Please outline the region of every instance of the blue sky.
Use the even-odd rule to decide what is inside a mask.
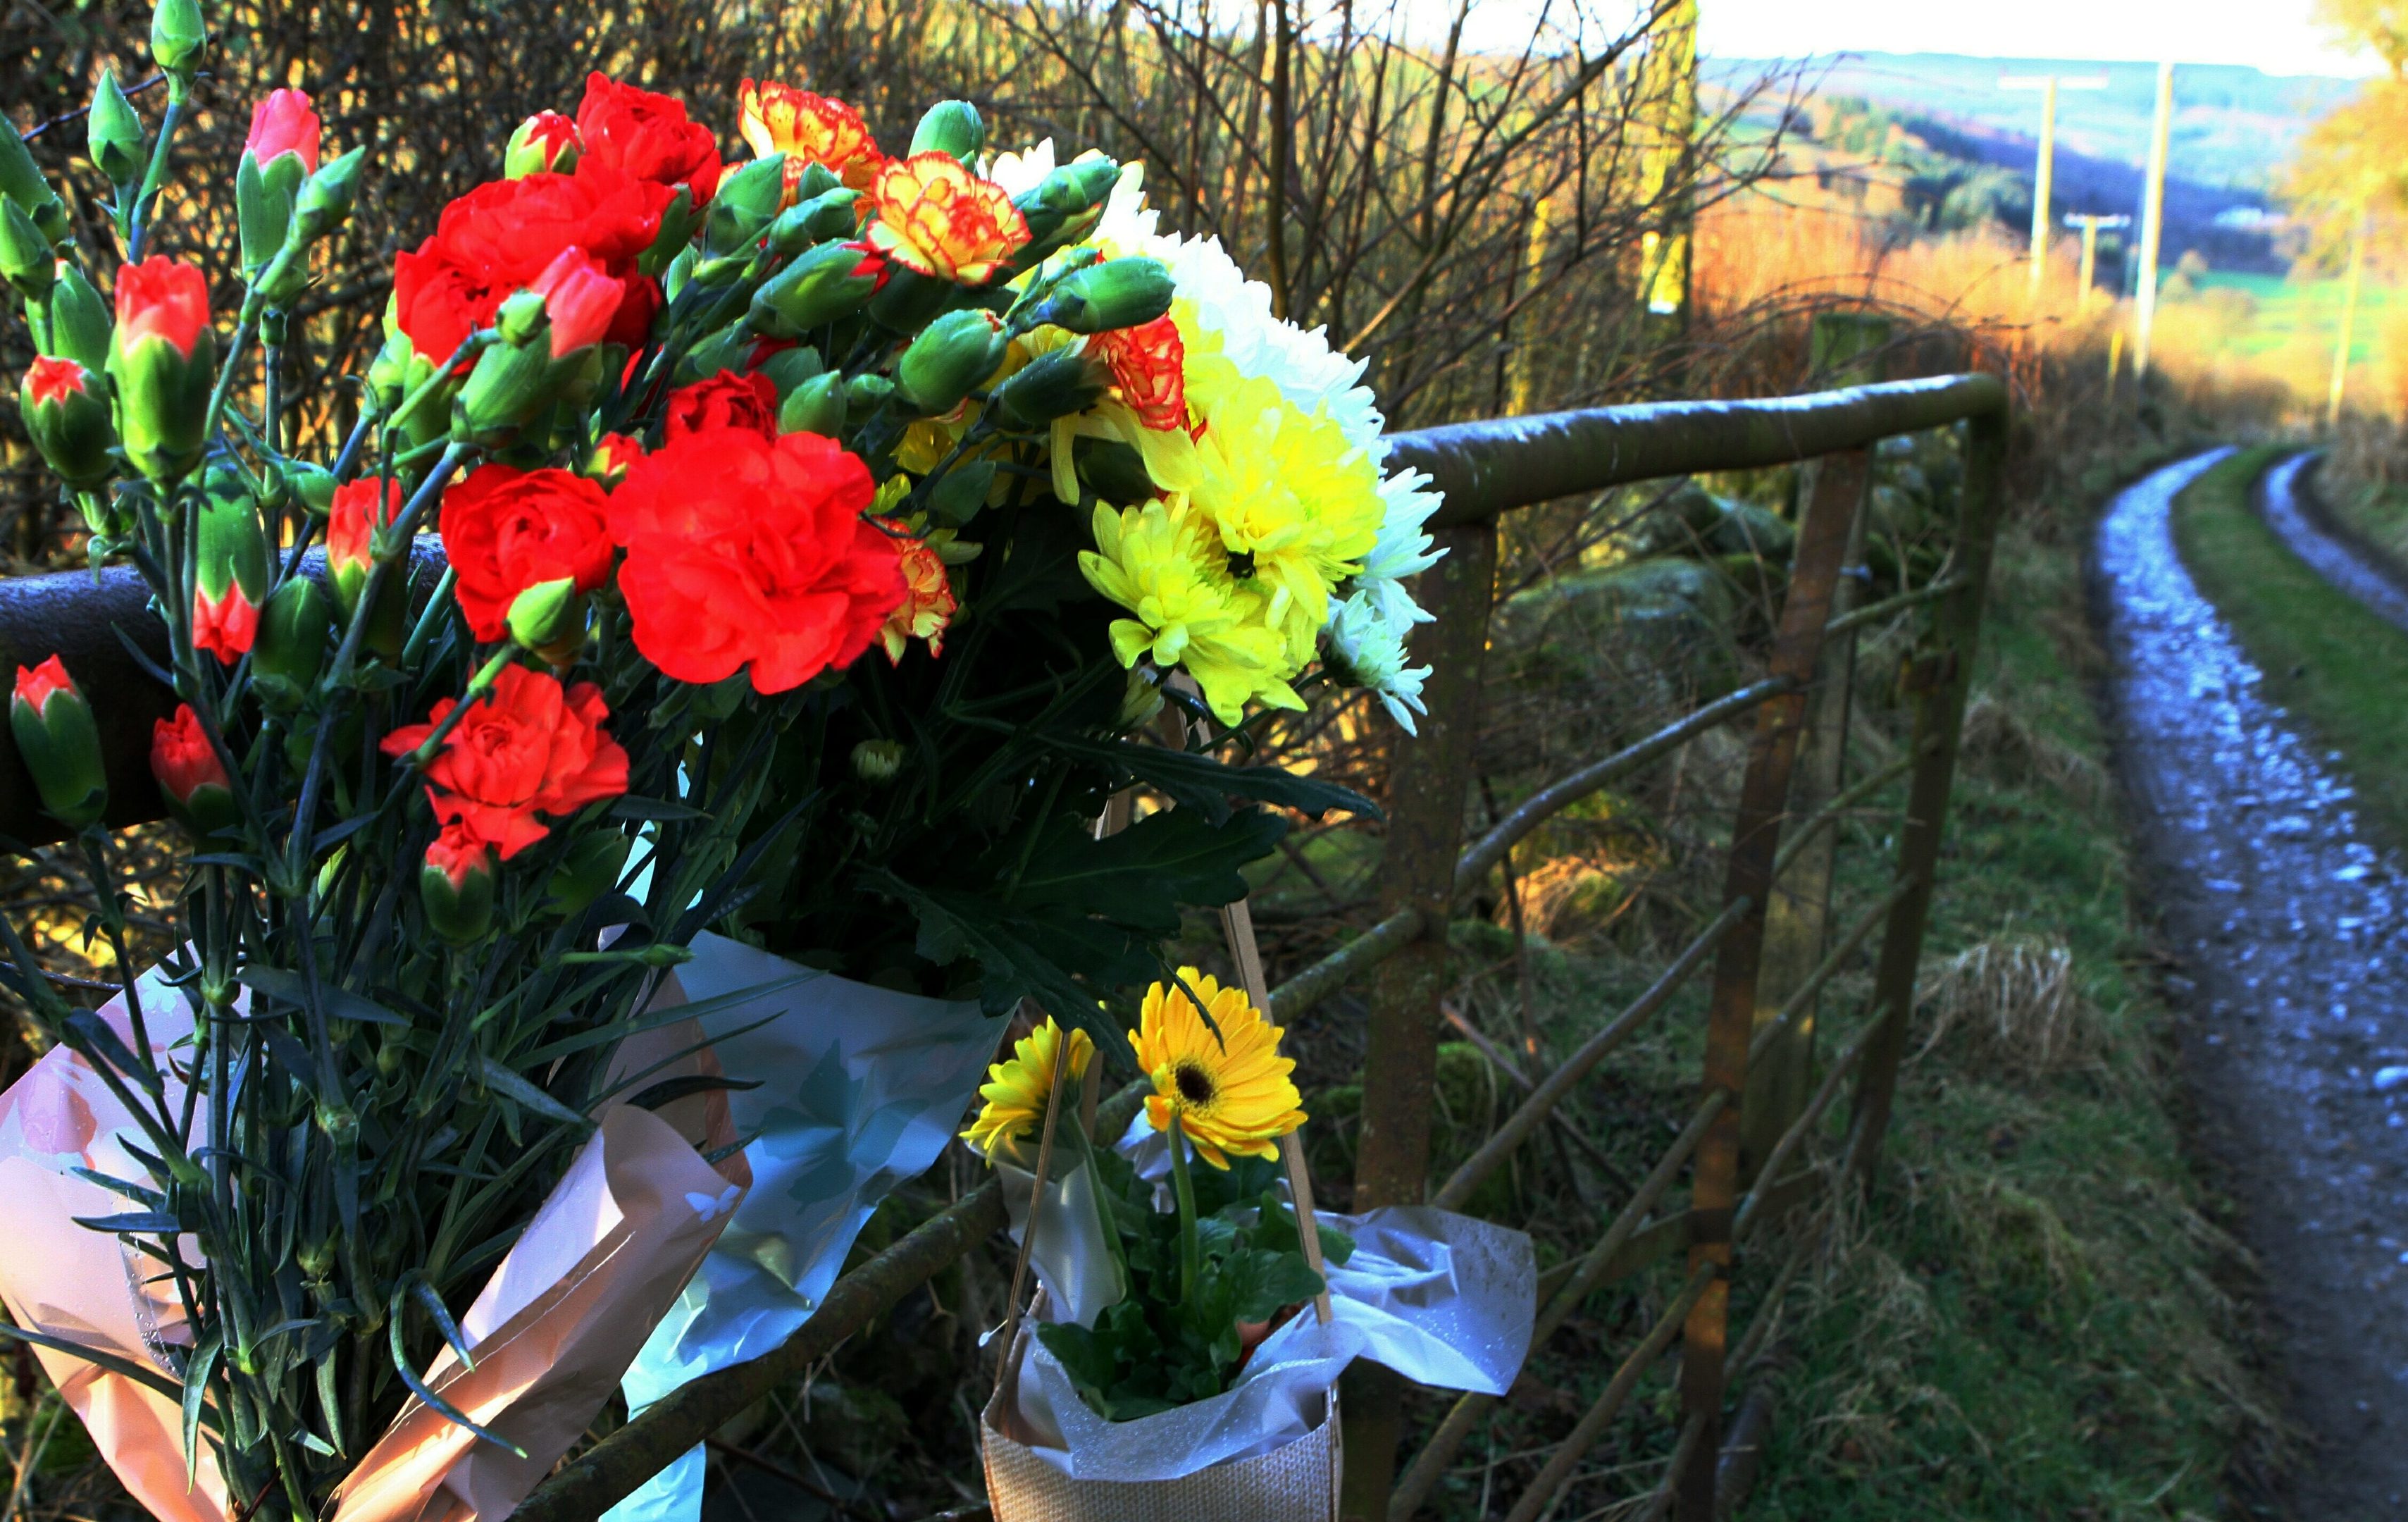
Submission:
[[[2006,57],[2033,56],[2154,62],[2170,55],[2178,63],[2248,65],[2273,74],[2365,75],[2374,65],[2337,50],[2312,20],[2313,0],[2014,0],[2011,6],[1970,0],[1700,0],[1703,50],[1725,57],[1793,57],[1829,51],[1938,51]]]

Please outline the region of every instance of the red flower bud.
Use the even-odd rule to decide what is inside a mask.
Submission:
[[[194,647],[215,653],[222,664],[231,666],[253,646],[271,572],[271,553],[256,503],[246,492],[211,487],[199,506],[193,628]]]
[[[47,812],[73,828],[98,822],[107,809],[107,783],[96,725],[91,708],[55,653],[36,668],[19,668],[10,710],[10,729],[20,755],[33,776]]]
[[[13,694],[14,701],[27,706],[38,715],[44,713],[52,700],[61,693],[80,699],[80,694],[59,656],[54,653],[38,666],[31,668],[20,667],[16,676]]]
[[[514,130],[506,148],[504,168],[506,179],[518,179],[533,173],[569,173],[583,151],[583,143],[575,121],[559,113],[544,109],[529,117]]]
[[[118,348],[128,354],[148,338],[164,338],[180,358],[191,360],[200,337],[209,324],[207,282],[199,267],[165,256],[155,256],[120,269],[115,290]]]
[[[172,813],[205,839],[238,819],[230,779],[215,748],[211,745],[190,704],[181,704],[172,719],[155,722],[150,762],[153,773]]]
[[[573,246],[563,250],[536,280],[531,288],[543,296],[550,327],[550,352],[555,361],[601,341],[610,329],[624,294],[624,286],[581,250]]]
[[[449,943],[464,946],[480,940],[491,928],[494,906],[495,866],[494,847],[463,821],[447,825],[427,849],[420,878],[421,900],[429,927]]]
[[[206,282],[198,267],[161,256],[125,266],[119,272],[115,294],[117,322],[108,364],[118,393],[125,453],[145,474],[160,480],[178,479],[198,462],[204,444],[203,431],[216,361]]]
[[[642,446],[635,439],[616,433],[604,435],[595,447],[584,472],[590,478],[598,481],[607,489],[613,489],[624,480],[628,470],[644,453]]]
[[[400,482],[393,481],[381,512],[377,512],[377,480],[369,478],[339,485],[334,495],[326,535],[327,570],[338,606],[347,620],[353,614],[372,566],[373,530],[392,524],[404,502]]]
[[[320,160],[321,122],[307,93],[295,89],[278,89],[255,105],[245,151],[264,166],[283,153],[298,154],[306,173],[316,173]]]
[[[72,358],[36,357],[25,377],[21,395],[21,412],[33,441],[52,470],[70,485],[88,486],[106,480],[114,467],[108,451],[118,441],[108,398],[92,373]]]

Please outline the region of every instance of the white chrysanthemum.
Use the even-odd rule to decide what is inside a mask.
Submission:
[[[1421,695],[1432,667],[1409,668],[1401,629],[1387,618],[1374,599],[1360,591],[1337,609],[1326,628],[1329,659],[1343,677],[1376,693],[1394,719],[1409,735],[1418,734],[1412,714],[1427,712]]]
[[[1035,189],[1058,166],[1054,140],[1049,137],[1017,152],[1007,151],[996,154],[978,168],[979,175],[1003,188],[1008,194],[1015,198]]]
[[[1106,208],[1089,241],[1098,246],[1108,258],[1147,252],[1157,237],[1158,213],[1147,206],[1143,193],[1144,165],[1134,161],[1125,164],[1106,201]]]
[[[1440,494],[1426,489],[1432,478],[1416,468],[1387,476],[1379,488],[1386,508],[1378,540],[1354,582],[1354,591],[1376,601],[1387,622],[1401,632],[1414,624],[1431,621],[1433,616],[1419,607],[1402,583],[1405,580],[1433,567],[1445,553],[1436,550],[1425,525],[1443,501]]]

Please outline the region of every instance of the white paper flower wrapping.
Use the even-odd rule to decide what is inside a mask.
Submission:
[[[1355,1358],[1370,1358],[1424,1386],[1497,1395],[1509,1389],[1527,1354],[1535,1314],[1536,1271],[1530,1242],[1524,1233],[1428,1207],[1396,1207],[1354,1216],[1322,1214],[1321,1222],[1350,1234],[1357,1245],[1349,1262],[1327,1272],[1336,1319],[1324,1326],[1308,1306],[1258,1346],[1229,1392],[1168,1412],[1125,1422],[1108,1422],[1086,1405],[1059,1364],[1032,1337],[1017,1371],[1018,1397],[1003,1432],[1073,1478],[1128,1482],[1175,1480],[1217,1464],[1266,1454],[1308,1434],[1321,1419],[1328,1391]]]

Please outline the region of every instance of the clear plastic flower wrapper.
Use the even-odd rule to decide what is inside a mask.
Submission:
[[[930,1168],[950,1140],[1003,1029],[1003,1019],[983,1015],[977,1000],[939,1001],[820,973],[723,938],[704,934],[678,975],[691,998],[708,1000],[768,989],[715,1008],[700,1024],[722,1068],[731,1078],[760,1086],[729,1091],[725,1100],[753,1183],[720,1240],[651,1336],[623,1382],[631,1412],[639,1411],[697,1375],[767,1353],[802,1325],[832,1285],[860,1228],[890,1189]],[[705,1474],[702,1451],[697,1447],[605,1515],[615,1522],[688,1522],[699,1515]]]

